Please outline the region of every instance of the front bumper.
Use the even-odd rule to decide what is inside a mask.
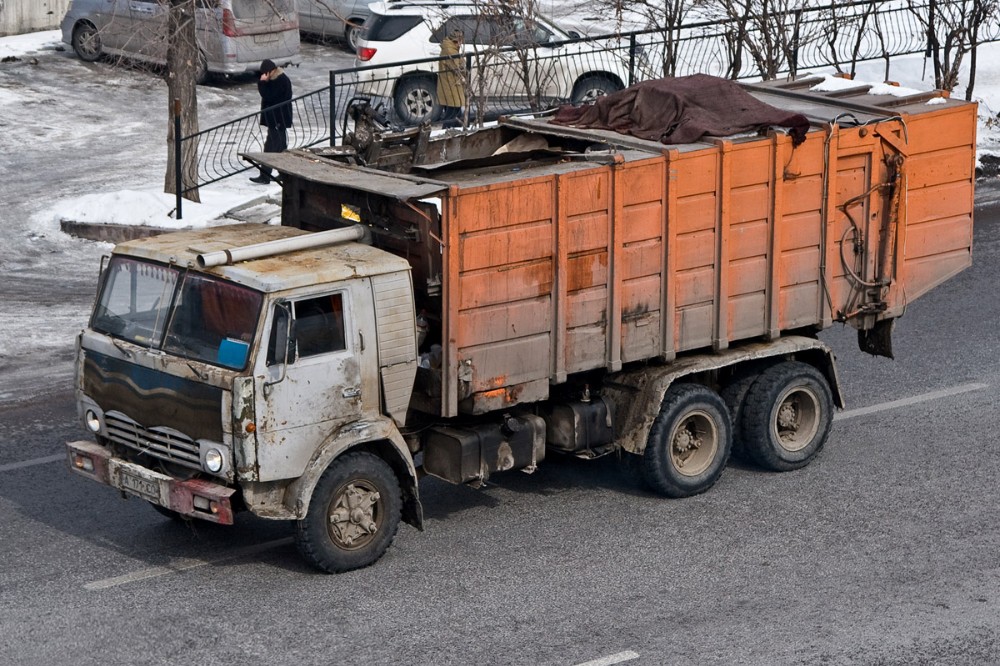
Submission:
[[[236,490],[201,479],[180,480],[113,456],[109,450],[92,441],[76,441],[67,443],[68,462],[71,469],[80,475],[176,512],[183,516],[201,519],[221,524],[233,524],[232,497]]]

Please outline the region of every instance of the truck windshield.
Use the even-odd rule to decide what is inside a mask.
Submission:
[[[93,330],[154,349],[159,349],[187,358],[236,369],[243,369],[246,365],[249,349],[254,336],[262,302],[262,294],[248,288],[205,275],[182,271],[178,268],[121,257],[113,257],[110,263],[91,324]]]

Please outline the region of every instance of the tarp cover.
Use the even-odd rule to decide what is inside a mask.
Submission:
[[[772,126],[788,127],[795,146],[802,142],[809,127],[809,121],[805,116],[780,109],[760,101],[749,94],[737,83],[730,80],[703,74],[681,77],[669,77],[643,82],[599,98],[593,105],[577,106],[565,105],[559,108],[551,122],[577,127],[611,130],[643,139],[672,144],[696,142],[705,136],[722,137]]]

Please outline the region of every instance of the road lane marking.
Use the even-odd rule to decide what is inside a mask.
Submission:
[[[24,468],[58,461],[66,459],[66,453],[23,461],[22,462],[0,465],[0,472],[11,471]]]
[[[834,421],[872,414],[897,408],[909,406],[925,402],[988,388],[989,384],[975,383],[969,383],[914,396],[857,409],[843,411],[834,415]]]
[[[610,666],[639,658],[639,654],[630,650],[575,665],[578,666]]]
[[[221,557],[209,560],[189,559],[179,560],[169,565],[153,567],[127,574],[83,584],[84,589],[91,590],[100,590],[171,574],[177,573],[242,557],[255,554],[289,544],[293,542],[292,537],[288,537],[262,543],[232,551]]]

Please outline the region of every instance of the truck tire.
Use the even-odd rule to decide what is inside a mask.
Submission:
[[[401,512],[401,492],[397,477],[387,463],[371,453],[358,452],[346,454],[335,459],[322,475],[313,493],[306,517],[296,522],[296,541],[300,552],[309,563],[326,573],[339,573],[367,566],[378,560],[389,547],[397,531]]]
[[[72,46],[75,52],[80,59],[86,62],[93,62],[99,59],[103,52],[102,42],[99,31],[92,25],[88,23],[82,23],[74,29],[72,36]]]
[[[728,409],[731,417],[732,433],[732,448],[731,453],[732,457],[742,462],[746,462],[750,460],[746,450],[741,422],[746,396],[750,388],[758,378],[758,374],[747,374],[736,378],[721,390],[720,394]]]
[[[812,366],[801,362],[790,361],[773,366],[763,372],[747,392],[741,416],[741,429],[745,449],[751,459],[760,466],[773,471],[788,471],[804,467],[819,453],[827,440],[832,423],[833,407],[832,393],[824,376]]]
[[[704,492],[714,485],[725,467],[731,448],[731,417],[721,397],[709,388],[694,384],[677,384],[668,389],[648,436],[642,464],[643,477],[648,485],[657,492],[668,497],[687,497]]]
[[[394,95],[394,109],[401,123],[408,126],[414,126],[426,121],[434,121],[439,111],[436,95],[436,83],[434,78],[427,76],[410,76],[399,82]]]

